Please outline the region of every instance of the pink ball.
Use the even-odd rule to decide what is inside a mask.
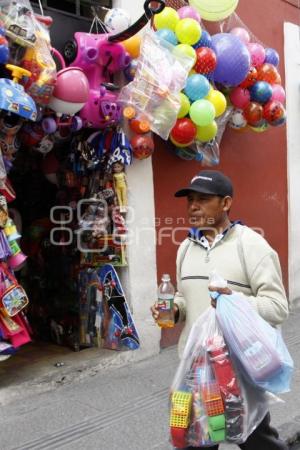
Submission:
[[[187,6],[183,6],[185,7],[181,7],[177,12],[181,20],[182,19],[187,18],[191,18],[199,22],[201,21],[201,19],[200,15],[197,10],[196,11],[193,7]]]
[[[249,51],[251,59],[251,65],[255,67],[259,67],[264,63],[265,57],[266,56],[264,47],[260,44],[256,43],[248,43],[247,47]]]
[[[270,100],[272,101],[276,100],[282,103],[286,102],[285,101],[286,95],[285,97],[285,92],[284,88],[280,85],[279,84],[275,84],[271,86],[273,91],[272,96]]]
[[[229,32],[232,34],[238,37],[243,43],[247,45],[250,41],[250,36],[248,32],[245,28],[239,27],[235,27]]]
[[[239,87],[237,87],[233,89],[229,95],[231,103],[237,108],[239,109],[243,109],[247,107],[247,106],[250,102],[250,93],[248,89],[246,89]]]

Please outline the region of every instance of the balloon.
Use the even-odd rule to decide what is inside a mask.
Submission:
[[[239,86],[245,88],[247,88],[253,85],[257,80],[257,75],[258,77],[257,70],[254,66],[251,66],[249,71],[246,77],[243,81]]]
[[[218,126],[215,120],[212,123],[206,126],[200,127],[199,125],[197,128],[197,132],[196,139],[201,141],[203,142],[207,142],[213,139],[214,139],[217,134],[218,130]]]
[[[217,57],[217,65],[214,74],[214,81],[227,86],[236,86],[242,82],[248,74],[250,67],[250,54],[245,45],[235,36],[228,33],[220,33],[212,36],[213,47]]]
[[[138,58],[140,54],[141,38],[140,36],[136,35],[134,35],[134,36],[126,40],[121,42],[125,49],[133,59]]]
[[[202,29],[202,32],[200,40],[193,46],[196,49],[200,47],[205,47],[212,48],[212,39],[210,35],[207,31]]]
[[[149,135],[135,135],[131,140],[130,142],[133,150],[133,156],[137,159],[141,160],[147,158],[152,155],[152,154],[154,150],[154,145],[153,138]]]
[[[192,120],[196,125],[200,126],[204,126],[208,125],[214,120],[216,112],[214,107],[212,103],[205,99],[195,101],[191,106],[190,111],[190,116]]]
[[[285,91],[283,87],[281,85],[277,84],[273,84],[272,86],[271,84],[272,91],[272,95],[271,100],[276,100],[284,104],[286,96],[285,95]]]
[[[271,48],[266,48],[265,51],[266,56],[265,57],[265,61],[263,62],[273,64],[276,68],[279,64],[280,59],[278,53],[275,49]]]
[[[232,34],[239,38],[243,43],[247,45],[250,41],[250,36],[248,32],[245,28],[240,27],[236,27],[230,30],[230,34]]]
[[[201,74],[207,74],[211,72],[215,69],[217,62],[217,58],[215,52],[211,49],[207,47],[201,47],[197,49],[196,50],[196,55],[197,59],[194,67],[196,71],[197,72]]]
[[[176,26],[180,19],[178,14],[177,11],[170,7],[165,7],[162,11],[154,16],[154,25],[157,30],[164,28],[167,28],[173,31],[175,31]]]
[[[278,77],[280,78],[278,71],[274,65],[268,63],[264,63],[258,70],[258,80],[263,81],[265,81],[271,84],[276,84],[280,84],[280,82],[278,83]]]
[[[224,19],[233,13],[237,6],[239,0],[190,0],[189,4],[197,10],[201,14],[202,19],[210,21],[219,21]]]
[[[264,62],[266,56],[264,47],[260,44],[256,43],[248,43],[247,47],[249,51],[251,59],[251,65],[257,68],[261,66]]]
[[[160,29],[161,30],[156,31],[156,35],[161,39],[163,39],[167,41],[171,44],[173,45],[177,45],[179,43],[175,34],[172,30],[164,28]]]
[[[177,116],[178,118],[182,118],[186,116],[189,112],[190,106],[190,102],[188,98],[184,93],[180,93],[179,96],[181,105]]]
[[[106,13],[104,20],[104,24],[108,27],[110,32],[111,31],[115,34],[119,33],[127,29],[131,24],[131,18],[127,11],[120,8],[112,8]]]
[[[201,21],[201,19],[200,15],[197,10],[189,6],[184,6],[179,9],[178,10],[177,12],[181,20],[182,19],[187,18],[191,18],[199,22]]]
[[[276,101],[271,101],[266,104],[263,109],[263,116],[271,126],[276,126],[280,125],[286,122],[286,112],[284,107],[281,102],[274,100]]]
[[[194,123],[188,118],[180,118],[182,119],[177,119],[176,123],[172,130],[171,131],[171,137],[177,142],[175,143],[184,144],[188,145],[187,144],[193,141],[196,135],[197,131],[197,129]]]
[[[247,125],[247,121],[244,116],[243,111],[240,109],[234,109],[232,113],[229,120],[229,126],[234,129],[238,129],[239,130],[246,127]]]
[[[188,77],[185,88],[184,87],[184,92],[189,98],[192,101],[198,100],[205,97],[209,92],[210,88],[210,85],[208,81],[204,76],[199,74],[195,74]]]
[[[225,97],[224,94],[217,90],[211,89],[206,97],[206,99],[212,103],[215,109],[216,114],[216,118],[222,115],[225,111],[227,106],[227,102]]]
[[[180,57],[187,57],[193,58],[195,64],[196,60],[196,52],[193,48],[192,46],[185,44],[179,44],[174,47],[173,52],[174,55]]]
[[[229,95],[230,100],[233,106],[239,109],[244,109],[250,102],[250,93],[248,89],[245,89],[239,86],[238,86],[231,91]]]
[[[270,99],[273,93],[272,88],[270,84],[264,81],[257,81],[250,89],[251,101],[257,102],[262,104],[267,103]]]
[[[176,26],[175,31],[178,40],[183,44],[192,45],[196,44],[199,40],[201,36],[201,32],[202,32],[200,24],[195,20],[193,19],[187,18],[179,21]]]
[[[263,117],[263,106],[258,103],[254,102],[250,102],[248,106],[243,111],[245,119],[246,119],[248,124],[254,126],[258,126],[261,124]]]
[[[135,59],[130,62],[130,63],[124,70],[124,74],[126,78],[128,81],[132,81],[134,79],[136,72],[138,64],[138,60],[136,59]]]

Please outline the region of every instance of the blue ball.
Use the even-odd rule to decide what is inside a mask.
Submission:
[[[207,47],[212,48],[212,39],[210,35],[207,31],[203,30],[202,31],[201,37],[200,39],[193,47],[196,49],[200,47]]]
[[[272,96],[272,92],[273,94],[272,88],[270,84],[264,81],[257,81],[250,89],[251,102],[252,101],[257,102],[261,104],[267,103],[270,99]]]
[[[200,74],[194,74],[190,76],[189,76],[187,80],[186,85],[184,89],[184,92],[189,98],[192,102],[199,100],[205,97],[208,93],[210,89],[210,85],[208,79],[204,76]]]
[[[177,37],[173,31],[169,29],[164,28],[157,31],[156,30],[156,35],[161,39],[163,39],[167,41],[171,44],[173,45],[177,45],[178,43]]]
[[[280,58],[278,53],[275,49],[271,48],[267,48],[265,51],[266,55],[264,63],[268,63],[272,64],[276,67],[278,66]]]

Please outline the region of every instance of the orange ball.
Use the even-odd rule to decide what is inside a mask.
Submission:
[[[140,55],[141,37],[137,35],[134,35],[134,36],[122,42],[121,43],[129,54],[133,59],[138,57]]]

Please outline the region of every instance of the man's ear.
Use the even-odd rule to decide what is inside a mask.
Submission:
[[[225,212],[229,212],[230,208],[231,210],[232,202],[232,197],[228,196],[227,196],[223,198],[223,211]]]

